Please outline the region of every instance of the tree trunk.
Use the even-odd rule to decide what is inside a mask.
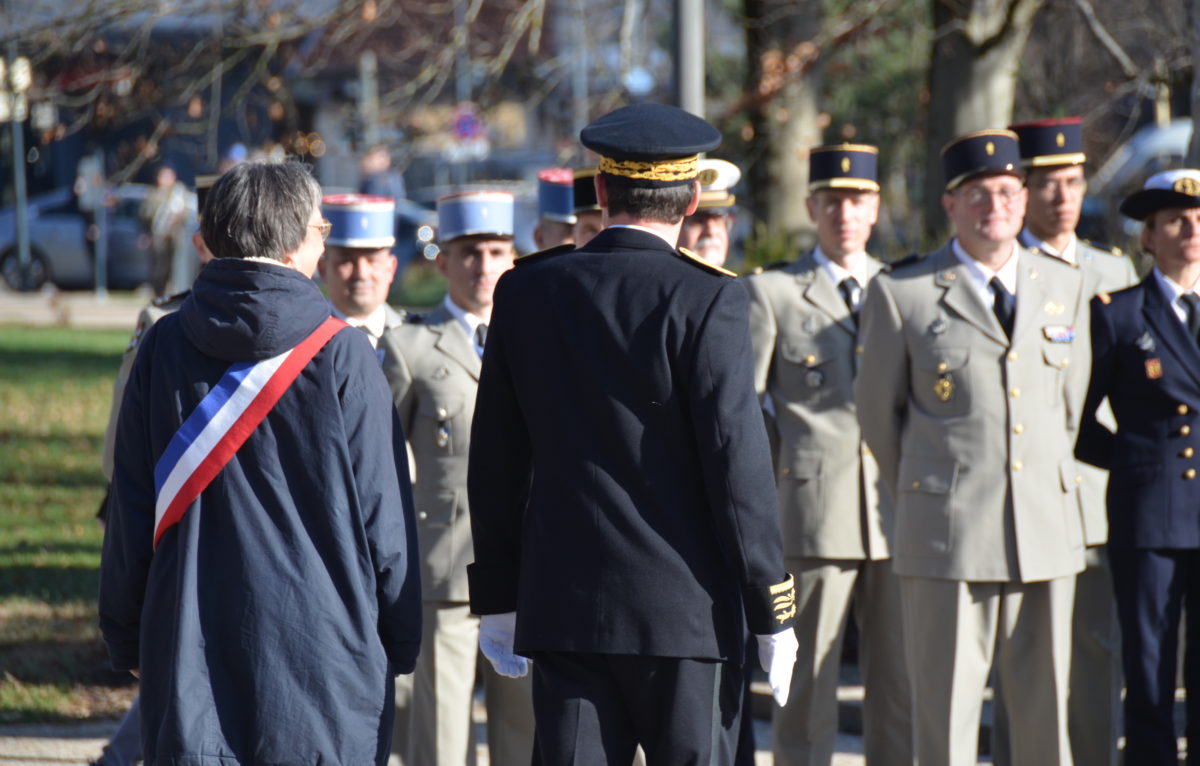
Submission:
[[[945,185],[939,156],[944,145],[958,136],[975,130],[1006,127],[1011,122],[1019,64],[1034,18],[1045,0],[934,0],[935,33],[930,72],[930,101],[928,114],[927,145],[928,168],[925,182],[924,217],[926,236],[933,241],[945,229],[945,220],[939,200]]]
[[[1191,113],[1194,119],[1200,118],[1200,0],[1191,0],[1189,5],[1192,64],[1193,77],[1191,91]],[[1197,131],[1193,129],[1185,165],[1189,168],[1195,168],[1200,167],[1200,136]]]
[[[810,148],[821,143],[820,110],[821,68],[814,40],[821,28],[823,14],[821,0],[742,0],[747,19],[748,89],[751,99],[749,110],[755,141],[762,150],[746,169],[755,208],[762,212],[770,234],[792,235],[814,229],[803,202],[807,196],[808,154]]]

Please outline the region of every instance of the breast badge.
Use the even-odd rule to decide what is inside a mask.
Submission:
[[[1154,353],[1156,349],[1155,341],[1148,331],[1140,336],[1136,342],[1138,348],[1147,353]]]
[[[954,385],[950,375],[943,375],[934,383],[933,390],[935,395],[941,402],[949,402],[953,396],[954,392]]]
[[[806,373],[805,380],[807,385],[811,388],[818,388],[824,383],[824,374],[819,370],[810,370]]]
[[[938,317],[929,326],[929,332],[934,335],[939,335],[944,333],[948,327],[947,322],[943,317]]]
[[[1075,331],[1073,326],[1044,326],[1043,331],[1044,337],[1051,342],[1058,343],[1069,343],[1073,341],[1075,337]]]
[[[441,448],[445,448],[448,446],[450,438],[450,428],[446,425],[442,425],[437,430],[435,439],[437,447]]]
[[[1147,379],[1153,380],[1160,379],[1163,375],[1161,360],[1158,358],[1150,358],[1145,360],[1145,369]]]
[[[434,380],[441,380],[446,378],[450,375],[450,371],[446,366],[442,366],[435,370],[432,376]]]
[[[815,334],[817,331],[817,322],[815,316],[807,316],[802,323],[802,330],[808,334]]]
[[[1045,305],[1044,310],[1046,314],[1053,316],[1063,315],[1066,307],[1061,303],[1050,301]]]

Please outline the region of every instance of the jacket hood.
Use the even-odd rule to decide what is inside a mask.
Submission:
[[[213,260],[201,270],[189,296],[178,311],[185,336],[204,354],[231,362],[260,360],[272,357],[294,347],[317,328],[330,314],[329,305],[313,280],[286,266],[231,258]]]

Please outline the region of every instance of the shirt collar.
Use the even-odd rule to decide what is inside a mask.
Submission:
[[[484,323],[482,319],[460,307],[453,301],[448,293],[443,300],[443,304],[446,309],[465,329],[469,338],[474,338],[476,329],[479,325]]]
[[[607,227],[608,229],[623,228],[634,229],[651,234],[663,240],[673,251],[676,247],[677,243],[671,242],[659,231],[648,227],[634,224],[613,224]]]
[[[370,314],[364,318],[353,318],[349,317],[336,307],[331,304],[333,316],[345,321],[352,326],[364,328],[370,336],[372,344],[376,345],[386,328],[386,310],[383,304],[379,306]]]
[[[818,244],[813,251],[813,259],[835,285],[839,284],[848,277],[853,277],[861,288],[865,288],[869,277],[867,266],[867,258],[865,250],[849,255],[850,269],[845,268],[831,260],[822,251]]]
[[[1061,259],[1073,265],[1077,263],[1077,236],[1072,232],[1067,245],[1061,252],[1048,243],[1037,237],[1026,227],[1021,232],[1019,236],[1020,243],[1027,248],[1039,250],[1044,253]]]
[[[957,259],[964,265],[975,288],[986,296],[990,294],[989,282],[994,277],[999,279],[1001,283],[1012,295],[1016,295],[1018,272],[1018,260],[1015,242],[1013,246],[1013,252],[1002,267],[997,271],[988,268],[972,257],[963,249],[956,237],[952,241],[952,250]]]
[[[1190,290],[1182,287],[1164,274],[1155,266],[1152,270],[1155,279],[1167,300],[1176,308],[1186,310],[1186,306],[1180,300],[1183,295],[1190,293],[1196,293],[1195,287]]]

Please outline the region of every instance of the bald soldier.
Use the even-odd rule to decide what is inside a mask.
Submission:
[[[856,382],[856,404],[863,433],[896,500],[893,563],[900,582],[914,719],[914,757],[923,766],[976,764],[982,698],[991,668],[1003,679],[1012,763],[1028,766],[1072,764],[1066,721],[1075,574],[1083,568],[1083,535],[1076,489],[1081,480],[1072,454],[1089,359],[1087,300],[1079,270],[1058,259],[1031,252],[1017,244],[1027,201],[1016,134],[988,129],[957,138],[941,152],[946,183],[942,203],[955,234],[943,248],[879,275],[868,288],[861,322],[861,363]]]
[[[871,764],[912,764],[908,682],[902,642],[896,639],[902,620],[898,582],[891,563],[892,503],[873,458],[862,442],[853,399],[853,384],[859,361],[855,351],[861,293],[882,266],[865,250],[879,211],[876,147],[846,144],[814,148],[810,154],[808,211],[817,226],[818,246],[791,262],[745,280],[751,297],[751,328],[757,390],[772,402],[779,441],[776,472],[787,569],[796,575],[798,600],[797,637],[800,651],[788,704],[774,713],[774,756],[776,765],[828,766],[832,760],[838,729],[837,686],[846,625],[852,614],[861,634],[859,656],[865,690],[864,727],[866,756]]]

